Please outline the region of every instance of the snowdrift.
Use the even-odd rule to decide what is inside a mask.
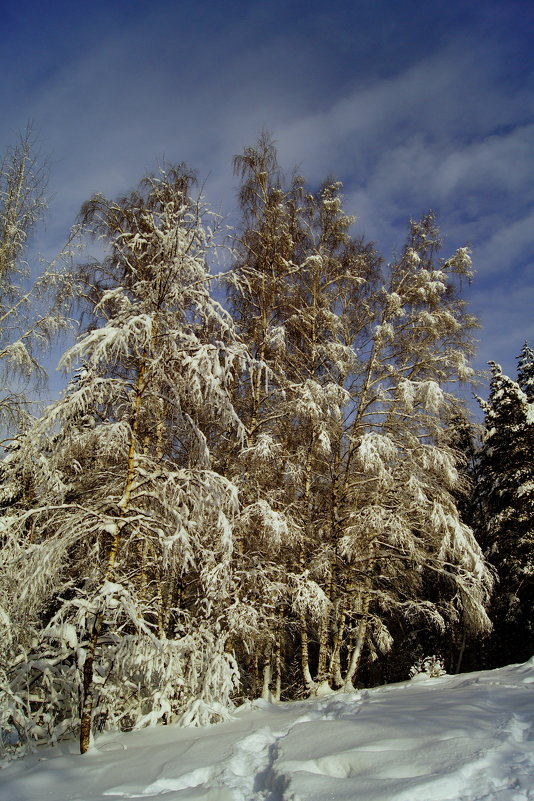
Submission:
[[[154,728],[136,732],[100,735],[86,756],[76,755],[74,742],[13,762],[0,773],[0,801],[96,801],[131,798],[166,801],[526,801],[534,798],[534,658],[527,663],[496,670],[436,678],[422,678],[370,690],[334,694],[313,700],[276,705],[258,701],[240,708],[232,721],[204,729]]]

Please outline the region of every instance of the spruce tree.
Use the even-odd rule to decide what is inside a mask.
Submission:
[[[518,358],[517,381],[521,389],[525,394],[529,402],[534,402],[534,353],[526,341]]]
[[[494,628],[492,639],[492,664],[497,666],[530,658],[534,650],[534,466],[532,458],[534,446],[534,431],[533,406],[518,382],[503,374],[499,365],[491,362],[492,372],[489,400],[481,404],[485,414],[485,430],[480,462],[481,478],[479,490],[484,509],[483,527],[479,534],[489,560],[497,571],[498,581],[493,598],[491,612]],[[522,384],[528,389],[528,374],[532,364],[523,359],[520,375]],[[529,355],[526,347],[522,355]]]

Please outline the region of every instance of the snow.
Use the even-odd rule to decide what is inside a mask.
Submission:
[[[131,798],[158,799],[165,801],[405,801],[527,801],[534,798],[534,658],[525,664],[476,673],[427,678],[422,674],[404,683],[348,693],[336,693],[305,701],[275,704],[259,701],[242,706],[231,721],[202,729],[159,727],[128,733],[100,735],[85,756],[75,755],[75,744],[67,743],[11,763],[1,772],[0,801],[96,801]]]

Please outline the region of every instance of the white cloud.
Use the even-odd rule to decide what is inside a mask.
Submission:
[[[479,334],[478,362],[481,367],[487,366],[487,362],[491,360],[501,364],[504,372],[515,380],[516,374],[516,359],[525,340],[534,343],[534,316],[532,312],[534,305],[534,285],[531,281],[530,286],[521,284],[499,286],[473,292],[472,303],[476,308],[482,324]]]
[[[118,15],[101,32],[74,36],[62,43],[61,58],[37,80],[35,66],[22,64],[16,83],[18,95],[13,118],[0,120],[0,141],[10,141],[13,127],[23,127],[26,119],[34,119],[45,150],[51,151],[53,202],[47,231],[40,249],[59,247],[82,202],[97,190],[111,197],[131,187],[161,159],[186,161],[206,179],[206,197],[227,213],[235,206],[235,185],[231,172],[231,156],[253,141],[264,126],[277,138],[281,163],[290,171],[295,163],[312,183],[332,173],[345,182],[346,210],[359,216],[356,228],[374,240],[387,258],[402,243],[408,220],[434,208],[446,236],[446,253],[469,240],[474,247],[474,259],[485,291],[471,296],[491,326],[498,320],[509,340],[521,328],[513,310],[506,326],[506,310],[498,305],[501,289],[492,294],[485,281],[513,283],[514,276],[526,286],[525,266],[532,255],[534,132],[534,95],[527,91],[528,80],[510,79],[506,61],[514,51],[493,33],[486,41],[455,30],[445,44],[417,59],[417,50],[395,70],[390,62],[387,76],[380,62],[397,31],[391,24],[385,34],[374,10],[372,29],[342,31],[343,58],[336,67],[336,52],[319,48],[319,40],[306,39],[306,28],[277,25],[262,5],[252,4],[232,16],[220,9],[189,23],[184,3],[175,13],[157,4],[118,23]],[[509,345],[495,330],[484,337],[500,352]],[[40,48],[39,65],[47,66],[45,48]],[[372,59],[375,48],[375,63],[358,63],[358,58]],[[354,39],[353,62],[346,56]],[[523,302],[520,314],[530,315]]]
[[[521,218],[495,228],[484,242],[477,247],[477,256],[478,270],[485,275],[489,273],[510,275],[513,271],[517,271],[517,276],[523,275],[528,282],[530,273],[531,289],[534,285],[534,209]]]

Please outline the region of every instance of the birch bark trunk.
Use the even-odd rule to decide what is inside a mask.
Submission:
[[[112,581],[121,540],[121,533],[123,525],[119,519],[125,516],[129,506],[136,470],[136,453],[141,407],[141,402],[145,387],[147,356],[146,351],[139,365],[134,400],[134,404],[126,471],[126,477],[123,495],[118,505],[119,509],[118,519],[115,523],[115,529],[111,545],[108,554],[104,581]],[[80,721],[80,754],[86,753],[90,745],[94,704],[94,673],[93,669],[97,649],[98,641],[102,631],[104,620],[103,612],[99,612],[96,617],[89,642],[83,669],[82,695]]]

